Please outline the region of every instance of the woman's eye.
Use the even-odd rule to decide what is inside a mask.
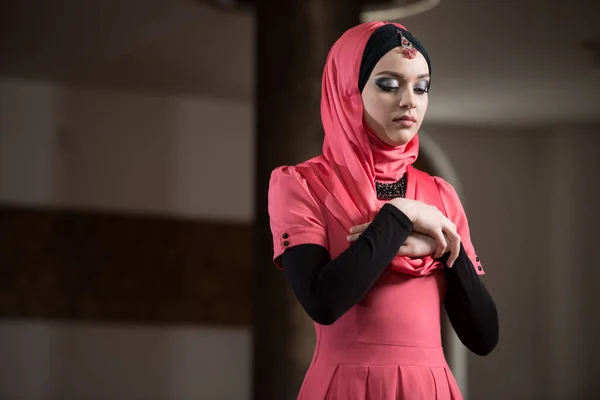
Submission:
[[[420,94],[428,93],[429,91],[429,82],[426,82],[424,81],[419,83],[415,86],[414,91],[415,93]]]
[[[382,90],[388,92],[394,91],[398,89],[399,89],[399,85],[398,80],[386,78],[388,79],[382,79],[378,80],[375,82],[378,87]]]

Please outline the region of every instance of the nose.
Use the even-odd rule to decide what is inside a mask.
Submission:
[[[415,93],[411,90],[405,90],[407,91],[403,91],[402,96],[400,100],[399,106],[404,109],[412,109],[416,108],[416,97]]]

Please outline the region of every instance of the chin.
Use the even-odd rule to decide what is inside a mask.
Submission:
[[[386,139],[387,144],[395,146],[402,146],[407,144],[413,139],[417,132],[411,129],[412,130],[401,129],[403,130],[397,130],[393,132],[388,132],[386,135]]]

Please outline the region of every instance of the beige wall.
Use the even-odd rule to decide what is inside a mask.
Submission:
[[[111,91],[63,87],[47,83],[10,80],[0,80],[0,201],[156,213],[251,221],[253,217],[253,124],[251,104],[192,97],[163,97],[136,95]]]
[[[251,222],[253,210],[253,185],[252,112],[251,105],[197,98],[140,96],[131,94],[69,88],[38,82],[0,80],[0,202],[50,206],[58,206],[191,216]],[[0,320],[0,400],[132,400],[136,399],[161,400],[242,400],[249,399],[251,334],[249,328],[230,329],[208,326],[134,326],[115,324]]]
[[[123,400],[146,399],[152,400],[249,399],[250,335],[246,329],[224,329],[215,327],[181,326],[160,327],[105,324],[62,323],[38,321],[1,321],[0,326],[0,397],[4,400],[103,400],[110,399]]]

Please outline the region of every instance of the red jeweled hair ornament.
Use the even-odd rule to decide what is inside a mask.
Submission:
[[[412,43],[406,38],[404,36],[400,30],[399,29],[398,33],[400,37],[400,41],[402,48],[402,52],[404,56],[405,57],[409,59],[414,59],[415,58],[417,54],[417,50],[413,47]]]

